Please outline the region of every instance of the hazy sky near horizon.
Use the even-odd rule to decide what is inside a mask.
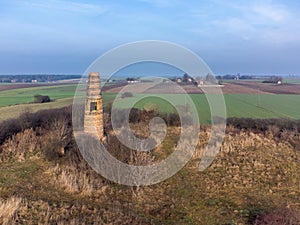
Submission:
[[[112,1],[90,0],[81,1],[49,0],[1,0],[0,5],[0,74],[31,73],[67,73],[82,74],[89,65],[98,57],[110,49],[129,42],[145,40],[160,40],[173,42],[188,48],[198,54],[210,67],[215,74],[239,73],[244,74],[300,74],[300,1],[296,0],[283,1],[267,0],[253,1],[231,0],[227,1],[219,0],[202,1],[198,0],[124,0]]]

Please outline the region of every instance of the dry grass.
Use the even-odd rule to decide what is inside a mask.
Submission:
[[[199,141],[196,152],[190,162],[174,176],[161,183],[147,187],[131,188],[109,182],[90,168],[82,157],[74,142],[67,147],[69,132],[62,117],[61,121],[55,120],[46,128],[33,130],[29,129],[15,135],[9,139],[1,146],[0,183],[0,193],[7,201],[1,200],[0,205],[1,223],[12,224],[17,221],[21,224],[206,224],[253,224],[258,215],[268,218],[273,215],[273,209],[281,205],[291,207],[293,211],[298,212],[300,197],[300,180],[299,176],[300,166],[299,135],[296,131],[280,130],[275,127],[271,127],[265,132],[256,133],[229,127],[219,153],[211,166],[203,172],[199,172],[199,163],[211,132],[208,127],[204,127],[199,134]],[[171,154],[177,144],[181,129],[177,127],[168,127],[167,136],[160,146],[150,153],[145,154],[137,151],[129,151],[118,142],[113,132],[109,133],[107,141],[111,143],[110,153],[126,163],[137,165],[145,165],[161,160]],[[149,134],[149,130],[142,129],[146,124],[135,124],[131,126],[139,137],[145,138]],[[56,152],[61,147],[65,147],[66,151],[55,158],[40,157],[45,153],[45,149]],[[191,140],[187,139],[183,144],[183,148],[189,147]],[[20,198],[10,197],[12,193],[17,193]],[[33,157],[38,158],[35,163],[31,162]],[[60,144],[54,146],[55,141]]]
[[[300,166],[298,160],[300,157],[300,152],[295,151],[291,145],[285,140],[279,141],[273,140],[263,134],[255,134],[251,132],[241,132],[235,135],[226,135],[222,146],[220,152],[209,169],[209,171],[214,171],[215,175],[214,178],[218,183],[218,185],[208,185],[207,188],[214,189],[214,188],[219,189],[220,187],[233,188],[240,188],[245,189],[249,188],[256,189],[266,188],[270,193],[279,192],[279,190],[284,190],[289,192],[298,191],[300,181],[295,172],[300,170]],[[208,183],[213,183],[211,179]]]
[[[14,197],[12,197],[6,200],[1,200],[0,198],[0,223],[4,225],[9,225],[14,224],[17,219],[17,214],[21,207],[25,205],[24,204],[22,200],[22,198]]]
[[[79,193],[83,195],[90,195],[92,192],[103,193],[107,187],[103,182],[103,179],[93,171],[89,170],[81,170],[72,166],[62,166],[58,164],[56,166],[48,169],[45,173],[46,175],[51,177],[50,182],[57,187],[62,189],[67,192],[74,193]]]

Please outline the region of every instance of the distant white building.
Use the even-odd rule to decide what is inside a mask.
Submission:
[[[198,86],[200,86],[204,85],[204,81],[202,80],[200,80],[198,84]]]
[[[126,82],[131,83],[139,83],[141,81],[137,80],[129,80]]]

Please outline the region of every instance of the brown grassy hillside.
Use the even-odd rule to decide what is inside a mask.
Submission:
[[[241,130],[229,125],[220,153],[210,167],[203,172],[198,172],[198,166],[202,151],[210,132],[209,128],[203,129],[199,136],[199,145],[196,153],[191,161],[180,171],[176,175],[161,183],[145,187],[129,187],[113,183],[103,178],[91,169],[82,158],[71,135],[71,127],[66,113],[63,117],[61,111],[57,117],[52,113],[52,118],[47,125],[38,124],[29,126],[6,138],[1,144],[0,153],[0,224],[206,224],[299,224],[300,200],[300,155],[299,146],[300,140],[298,131],[282,129],[272,125],[266,131],[254,130]],[[175,127],[169,127],[168,135],[163,145],[156,149],[148,160],[159,160],[167,155],[174,144],[175,138],[179,129]],[[125,148],[116,143],[111,154],[118,154],[122,160],[128,162],[128,157]],[[131,126],[138,132],[139,123]],[[139,132],[141,136],[146,134]]]

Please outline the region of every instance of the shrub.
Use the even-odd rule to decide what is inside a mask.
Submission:
[[[126,92],[122,93],[121,97],[124,98],[134,97],[132,96],[134,95],[130,92]]]
[[[281,131],[285,130],[294,131],[300,132],[300,120],[282,119],[263,119],[243,118],[228,118],[227,121],[227,125],[231,125],[239,129],[250,129],[254,131],[258,131],[265,132],[269,130],[270,130],[271,125],[273,128],[276,127]]]
[[[4,121],[0,123],[0,144],[2,144],[6,139],[14,134],[15,134],[21,131],[22,129],[21,127],[18,119],[11,119]]]
[[[150,103],[146,103],[144,107],[144,111],[145,110],[149,112],[153,111],[154,112],[158,112],[159,110],[159,106],[155,103],[148,102]]]
[[[34,96],[34,101],[32,102],[37,103],[41,103],[50,102],[51,100],[49,96],[45,96],[37,94],[37,95]]]
[[[55,159],[64,155],[67,145],[71,142],[72,136],[72,130],[69,124],[68,118],[66,117],[62,117],[58,118],[54,118],[48,126],[47,131],[44,137],[43,141],[44,149],[45,149],[44,153],[47,158],[51,160]]]
[[[286,207],[281,209],[275,210],[272,212],[267,213],[257,217],[257,218],[254,223],[254,225],[271,225],[269,224],[276,225],[293,225],[300,224],[300,214],[295,211],[289,208]]]

